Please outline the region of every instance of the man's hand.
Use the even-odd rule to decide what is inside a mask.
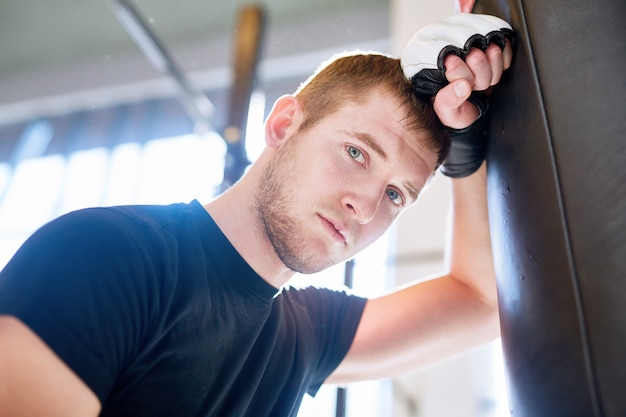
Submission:
[[[482,91],[499,82],[503,71],[511,65],[513,31],[509,23],[495,16],[461,13],[422,28],[411,39],[406,46],[401,59],[401,64],[405,75],[419,95],[433,96],[434,108],[441,122],[450,129],[451,142],[449,152],[441,167],[441,171],[444,175],[455,178],[461,178],[472,174],[479,168],[485,157],[487,144],[485,130],[488,105],[487,97]]]
[[[451,83],[439,90],[434,99],[434,108],[441,121],[444,125],[454,129],[462,129],[472,124],[479,114],[478,109],[471,103],[467,101],[472,91],[483,91],[496,84],[500,81],[503,72],[510,67],[512,60],[512,51],[511,42],[507,39],[505,48],[501,49],[497,44],[491,44],[484,52],[477,48],[472,48],[464,61],[460,57],[450,54],[444,60],[446,78]]]

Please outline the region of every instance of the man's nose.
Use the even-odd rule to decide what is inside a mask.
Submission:
[[[346,194],[343,199],[343,205],[350,211],[352,218],[361,224],[366,224],[372,221],[377,214],[381,201],[381,193],[374,189],[379,187],[377,187],[368,187],[368,189],[364,191],[359,191]]]

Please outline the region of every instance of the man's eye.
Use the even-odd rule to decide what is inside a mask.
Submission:
[[[401,205],[403,204],[403,200],[401,194],[397,191],[393,189],[387,189],[386,191],[387,195],[393,203],[397,205]]]
[[[365,163],[365,159],[363,153],[357,148],[352,146],[348,146],[347,148],[348,154],[349,152],[350,157],[356,160],[361,163]]]

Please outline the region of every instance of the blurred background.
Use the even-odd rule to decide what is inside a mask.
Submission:
[[[203,204],[215,196],[223,182],[228,149],[222,136],[229,124],[235,42],[241,31],[236,18],[247,2],[214,0],[136,0],[131,3],[165,48],[190,90],[204,94],[210,104],[202,127],[181,95],[181,79],[157,68],[118,17],[114,0],[19,0],[0,4],[0,269],[35,229],[56,216],[78,208],[102,205],[169,203],[197,199]],[[258,67],[244,116],[245,154],[253,161],[263,147],[263,120],[277,96],[294,91],[321,63],[335,53],[353,49],[372,50],[399,55],[412,34],[427,23],[457,12],[460,6],[452,0],[266,0],[261,3],[265,18]],[[396,378],[349,385],[345,390],[346,416],[447,417],[500,417],[509,416],[501,351],[499,341],[436,366]],[[416,278],[432,276],[443,268],[449,198],[448,181],[439,175],[415,207],[402,216],[390,232],[354,261],[353,291],[366,296],[376,295]],[[300,416],[336,416],[337,387],[325,386],[315,398],[306,398]],[[320,275],[295,278],[297,285],[343,286],[346,266],[340,265]]]

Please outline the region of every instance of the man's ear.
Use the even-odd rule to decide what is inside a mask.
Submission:
[[[297,131],[303,118],[303,109],[301,104],[295,96],[291,95],[283,95],[275,103],[269,115],[266,120],[265,127],[265,131],[266,143],[268,147],[280,147],[284,141],[288,139]]]

